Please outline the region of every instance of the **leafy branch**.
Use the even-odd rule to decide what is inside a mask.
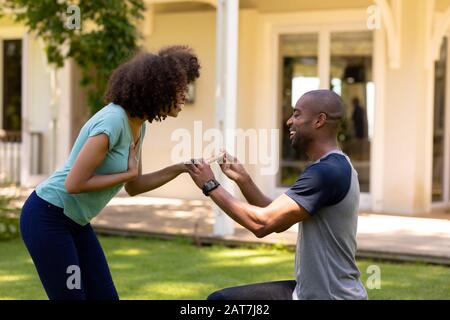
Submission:
[[[138,40],[140,36],[136,28],[137,22],[142,19],[145,8],[143,0],[80,0],[76,1],[60,0],[0,0],[0,10],[5,14],[11,15],[15,21],[22,23],[30,30],[43,40],[48,63],[58,68],[62,67],[68,58],[72,58],[81,70],[81,85],[87,89],[88,103],[92,114],[103,106],[103,95],[105,91],[108,77],[115,68],[136,52]],[[73,21],[79,21],[80,25],[75,25]],[[73,12],[68,8],[76,8]]]

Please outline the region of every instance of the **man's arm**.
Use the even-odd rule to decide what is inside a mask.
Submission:
[[[217,189],[213,190],[210,194],[211,199],[226,213],[234,220],[260,238],[264,237],[274,232],[281,232],[287,230],[293,225],[310,217],[307,211],[301,207],[287,195],[283,194],[267,206],[263,208],[245,203],[239,201],[230,194],[223,188],[219,186]]]
[[[262,207],[266,207],[271,204],[272,200],[265,195],[258,187],[249,175],[247,177],[241,180],[235,181],[248,203],[257,206]]]
[[[244,167],[237,159],[226,152],[223,153],[222,163],[220,163],[221,169],[226,176],[232,180],[235,181],[244,196],[248,202],[250,204],[261,207],[266,207],[273,201],[265,195],[257,186],[253,181],[249,174],[246,171]]]
[[[226,191],[223,187],[220,186],[209,193],[213,201],[226,213],[234,220],[260,238],[264,237],[271,233],[284,231],[296,223],[304,220],[310,217],[309,213],[297,204],[296,202],[286,195],[282,195],[265,207],[256,206],[239,201]],[[204,162],[197,164],[188,165],[190,175],[198,187],[202,188],[206,182],[214,178],[214,175],[209,165]]]

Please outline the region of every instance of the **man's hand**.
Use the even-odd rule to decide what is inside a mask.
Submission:
[[[229,178],[237,183],[242,182],[249,178],[249,176],[244,167],[237,159],[229,154],[225,151],[223,151],[223,155],[219,161],[220,167],[224,174]]]
[[[197,159],[195,160],[193,159],[190,164],[186,164],[189,173],[196,185],[201,189],[202,189],[205,183],[215,178],[214,174],[210,167],[210,165],[206,163],[203,159]]]

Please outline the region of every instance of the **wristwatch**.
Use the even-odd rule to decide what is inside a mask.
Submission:
[[[204,184],[202,190],[205,196],[209,196],[209,193],[221,185],[220,184],[216,179],[212,179],[210,180]]]

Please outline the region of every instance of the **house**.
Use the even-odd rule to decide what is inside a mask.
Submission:
[[[177,118],[147,125],[147,135],[143,148],[143,169],[145,173],[171,164],[173,148],[179,143],[172,134],[179,129],[185,129],[193,135],[215,128],[224,133],[228,129],[241,129],[249,142],[244,148],[247,154],[256,148],[268,151],[245,164],[257,183],[267,193],[274,197],[283,193],[305,164],[305,157],[290,150],[285,123],[297,98],[310,89],[331,89],[341,95],[347,107],[347,116],[340,137],[344,151],[349,154],[358,172],[361,185],[361,208],[377,212],[412,215],[450,207],[450,94],[448,37],[450,22],[450,1],[446,0],[204,0],[146,0],[147,8],[144,21],[138,26],[144,37],[142,45],[151,51],[170,44],[186,44],[192,46],[199,56],[202,65],[201,76],[193,88],[194,99]],[[33,186],[63,163],[82,124],[87,118],[84,95],[78,84],[79,72],[70,60],[62,69],[55,72],[47,67],[41,43],[22,27],[5,18],[0,23],[0,44],[1,104],[0,121],[6,137],[11,130],[21,132],[20,153],[20,184]],[[152,196],[195,199],[204,197],[187,175],[147,194]],[[8,122],[15,117],[23,120],[11,128]],[[275,139],[263,139],[260,131]],[[14,112],[7,111],[10,104],[14,105]],[[224,144],[234,147],[230,138]],[[203,147],[208,142],[203,134]],[[3,162],[7,156],[0,154]]]

